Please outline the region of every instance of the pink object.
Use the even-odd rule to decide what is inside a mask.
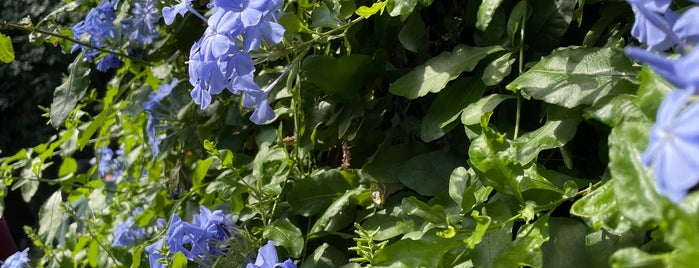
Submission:
[[[15,243],[12,237],[7,224],[5,218],[0,218],[0,260],[4,260],[11,255],[18,251],[16,247]]]

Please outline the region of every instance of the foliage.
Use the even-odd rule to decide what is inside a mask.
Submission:
[[[75,56],[62,84],[55,89],[48,119],[57,132],[46,142],[2,158],[0,196],[19,190],[26,202],[32,200],[40,184],[56,187],[39,212],[39,225],[26,229],[34,244],[31,262],[40,267],[264,267],[502,267],[695,266],[699,242],[697,194],[686,189],[688,196],[671,200],[655,180],[655,167],[640,159],[652,133],[662,99],[683,79],[668,77],[662,60],[650,61],[653,69],[641,66],[625,55],[624,45],[635,42],[637,17],[628,3],[617,1],[548,0],[450,1],[412,0],[360,1],[339,0],[299,1],[252,0],[248,1],[80,1],[69,1],[38,23],[2,22],[0,28],[27,31],[38,41],[60,45],[64,52]],[[54,18],[64,11],[86,19],[77,26]],[[15,55],[1,38],[0,57],[7,62]],[[688,3],[677,0],[674,12],[693,12]],[[79,164],[81,155],[96,153],[85,169]],[[109,77],[103,89],[90,81],[96,76]]]

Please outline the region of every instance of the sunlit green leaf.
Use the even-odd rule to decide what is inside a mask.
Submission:
[[[70,71],[67,78],[62,85],[55,89],[51,105],[50,120],[53,127],[56,128],[60,127],[81,98],[85,95],[89,85],[89,77],[90,71],[89,64],[85,59],[83,53],[80,53],[69,67]]]
[[[368,18],[377,13],[378,13],[382,14],[387,2],[383,1],[379,1],[381,2],[376,2],[371,5],[371,7],[363,6],[361,6],[354,12],[358,15],[364,18]]]
[[[502,48],[497,46],[487,47],[471,47],[463,45],[459,45],[451,52],[443,52],[439,55],[430,59],[424,64],[416,67],[406,74],[398,79],[390,85],[389,90],[391,93],[411,99],[421,97],[431,92],[434,93],[441,91],[446,85],[450,81],[454,79],[463,72],[472,71],[481,59],[492,53],[502,50]]]
[[[12,47],[12,41],[10,37],[0,33],[0,61],[4,62],[5,63],[9,63],[13,61],[15,57],[13,45]]]
[[[491,86],[499,84],[504,78],[510,74],[513,65],[515,61],[515,57],[512,57],[512,53],[505,53],[487,65],[482,76],[483,81],[485,85]]]
[[[619,49],[613,48],[594,48],[568,47],[556,50],[548,56],[543,58],[529,70],[510,83],[507,88],[514,91],[520,90],[532,98],[563,106],[567,108],[572,108],[584,105],[594,105],[603,99],[610,98],[620,94],[635,92],[637,87],[632,83],[635,79],[637,71]]]
[[[496,9],[502,4],[503,0],[484,0],[479,7],[478,12],[476,26],[479,30],[484,31],[488,26],[494,14]]]
[[[48,244],[52,243],[55,237],[59,227],[63,216],[63,210],[61,209],[62,197],[62,193],[59,189],[51,195],[42,206],[39,211],[39,224],[38,235],[43,239],[44,243]]]
[[[461,116],[461,120],[462,124],[467,125],[474,125],[479,123],[482,116],[487,112],[491,112],[502,102],[509,99],[514,99],[515,97],[511,95],[496,94],[492,94],[481,98],[477,101],[469,105],[463,109]]]
[[[171,267],[174,268],[186,268],[187,266],[188,261],[186,257],[182,251],[177,251],[174,255],[172,260],[172,264]]]

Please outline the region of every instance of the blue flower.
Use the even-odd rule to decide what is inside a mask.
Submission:
[[[630,33],[638,40],[647,44],[649,50],[655,50],[660,51],[665,50],[677,44],[684,44],[671,29],[676,15],[668,9],[672,0],[626,0],[631,6],[635,16],[634,24]]]
[[[673,26],[672,31],[676,33],[679,37],[685,39],[690,43],[696,45],[698,40],[696,38],[699,37],[699,20],[697,19],[699,16],[699,7],[694,7],[685,11],[675,22]]]
[[[257,257],[255,263],[248,263],[246,268],[274,268],[278,267],[285,268],[296,268],[296,266],[290,258],[283,262],[279,262],[277,252],[273,242],[268,240],[267,244],[259,248]]]
[[[210,264],[213,260],[210,258],[224,253],[225,242],[231,237],[236,229],[230,214],[225,214],[220,210],[210,211],[207,207],[201,206],[199,215],[195,215],[193,223],[183,222],[178,215],[173,215],[172,219],[164,237],[145,248],[149,255],[149,260],[152,267],[164,267],[156,261],[165,257],[160,249],[165,245],[167,245],[169,253],[173,254],[178,251],[182,252],[188,259],[203,264]]]
[[[111,246],[128,246],[138,239],[142,238],[145,234],[145,228],[140,227],[135,223],[134,217],[145,210],[139,207],[134,210],[129,218],[122,224],[118,225],[114,233],[114,240]]]
[[[145,2],[134,2],[134,6],[132,11],[133,17],[125,20],[123,22],[125,26],[125,30],[129,33],[129,39],[139,45],[147,45],[152,43],[155,38],[159,37],[159,32],[157,28],[157,23],[160,17],[158,11],[155,7],[154,0],[145,0]]]
[[[107,54],[98,64],[96,68],[98,70],[102,72],[106,72],[108,69],[112,68],[116,68],[120,67],[122,63],[120,59],[116,55],[112,54]]]
[[[148,138],[148,142],[153,151],[153,155],[158,155],[159,151],[159,145],[161,141],[160,137],[157,134],[157,130],[167,128],[163,124],[163,122],[173,120],[172,115],[177,113],[173,108],[162,103],[163,99],[171,94],[173,88],[177,86],[179,82],[179,80],[175,78],[168,84],[164,84],[160,86],[157,92],[153,92],[149,95],[149,99],[145,102],[143,104],[144,109],[148,117],[146,124],[146,133]]]
[[[22,251],[20,251],[16,252],[10,256],[4,261],[0,267],[1,268],[11,268],[28,267],[29,258],[28,257],[28,252],[29,248],[26,248]]]
[[[108,182],[112,182],[118,180],[124,168],[125,158],[123,154],[123,149],[120,149],[115,152],[111,149],[107,147],[104,147],[96,149],[97,158],[91,158],[90,163],[91,165],[98,164],[98,170],[100,177],[104,180]],[[99,163],[96,162],[99,157]]]
[[[212,8],[212,14],[207,20],[208,26],[200,40],[194,43],[190,50],[189,67],[190,84],[194,87],[190,94],[194,102],[203,109],[207,108],[212,102],[212,95],[219,94],[226,88],[234,94],[245,93],[244,106],[248,108],[257,107],[251,118],[254,123],[261,124],[274,118],[274,111],[269,105],[267,98],[267,92],[263,91],[254,81],[253,77],[255,69],[253,60],[247,52],[259,48],[265,39],[273,45],[282,41],[284,28],[276,22],[276,11],[281,8],[283,3],[277,0],[214,0],[207,6]],[[166,23],[177,14],[183,14],[189,9],[188,3],[182,2],[171,8],[163,9],[163,15],[166,19]]]
[[[186,13],[191,7],[191,1],[193,0],[185,0],[171,7],[167,6],[162,8],[162,14],[166,25],[171,25],[174,21],[175,18],[177,14],[184,16]]]
[[[84,20],[78,23],[71,28],[76,39],[86,40],[92,45],[96,47],[108,47],[108,43],[116,39],[117,35],[117,29],[112,22],[116,19],[116,12],[117,0],[105,0],[96,7],[90,10]],[[93,62],[99,54],[98,50],[88,48],[78,44],[72,44],[71,53],[81,49],[85,51],[86,58],[89,62]],[[114,67],[115,63],[114,58],[104,58],[109,61],[101,66],[98,70],[104,71],[110,67]]]
[[[694,49],[688,54],[676,60],[671,60],[662,55],[642,50],[642,49],[631,47],[627,47],[625,50],[625,54],[642,62],[649,64],[653,70],[665,79],[677,87],[681,89],[697,92],[699,89],[699,65],[699,49]]]
[[[651,131],[648,148],[642,155],[641,161],[647,166],[652,166],[655,172],[656,182],[659,192],[669,198],[674,202],[679,203],[687,194],[689,190],[699,182],[699,102],[687,103],[689,98],[693,96],[692,91],[673,91],[662,102],[657,115],[656,122]]]

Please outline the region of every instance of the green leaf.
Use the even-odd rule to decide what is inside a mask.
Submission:
[[[398,35],[398,38],[401,44],[409,51],[417,53],[427,42],[427,29],[419,13],[415,13],[408,17],[408,18],[401,29]]]
[[[419,0],[387,0],[387,7],[389,11],[389,15],[393,17],[397,16],[401,16],[402,19],[413,13],[413,11],[418,1]]]
[[[371,266],[372,267],[439,267],[439,263],[446,252],[460,245],[461,241],[457,239],[447,239],[439,237],[433,231],[425,234],[420,240],[403,239],[389,245],[377,253]]]
[[[505,53],[487,65],[482,76],[483,81],[485,85],[490,86],[496,85],[500,83],[506,76],[510,74],[512,66],[516,60],[512,56],[512,52],[507,52],[509,53]]]
[[[614,190],[613,183],[608,182],[586,195],[582,198],[574,203],[571,207],[570,213],[583,218],[593,229],[599,229],[602,227],[614,233],[619,234],[629,229],[630,227],[628,222],[622,218],[617,204],[614,198]]]
[[[312,236],[312,234],[324,231],[335,231],[352,223],[354,218],[353,208],[350,208],[352,199],[366,190],[361,184],[359,187],[345,192],[341,197],[334,201],[316,221],[310,231],[308,236]]]
[[[473,267],[500,267],[493,264],[499,256],[501,251],[512,244],[513,240],[512,230],[513,224],[504,221],[512,216],[512,214],[510,210],[504,202],[499,200],[488,204],[487,204],[485,208],[492,222],[490,226],[503,222],[498,228],[493,228],[485,233],[480,242],[475,247],[472,260],[473,262]],[[476,223],[474,221],[472,224],[475,229]],[[504,267],[508,267],[511,265],[507,265]]]
[[[286,194],[286,199],[292,209],[304,217],[308,217],[319,213],[328,208],[335,200],[339,198],[348,190],[352,188],[351,184],[342,174],[339,170],[329,170],[312,176],[308,178],[297,180],[293,188]]]
[[[15,58],[15,55],[14,50],[12,45],[12,41],[10,37],[0,33],[0,61],[5,62],[3,63],[8,63],[12,62]]]
[[[52,244],[62,220],[63,216],[63,212],[61,208],[62,200],[62,193],[60,189],[51,195],[42,206],[39,211],[39,225],[38,234],[43,240],[44,244],[48,245]]]
[[[491,223],[491,218],[487,216],[483,216],[479,215],[478,211],[475,210],[471,212],[471,216],[476,224],[475,228],[472,234],[468,238],[464,240],[466,247],[470,249],[475,249],[476,245],[480,244],[489,227]]]
[[[354,12],[358,15],[366,19],[377,13],[383,14],[383,12],[385,8],[387,2],[383,1],[379,2],[377,2],[373,3],[371,7],[363,6],[361,6]]]
[[[437,97],[431,105],[422,121],[420,133],[421,139],[427,142],[435,140],[441,137],[453,127],[452,122],[456,120],[464,107],[479,99],[485,90],[485,86],[481,83],[480,79],[474,79],[469,78],[465,79],[460,79],[456,80],[439,93]]]
[[[494,15],[496,9],[502,4],[503,0],[484,0],[479,7],[477,15],[476,28],[484,32]]]
[[[638,268],[669,267],[665,260],[670,258],[670,254],[654,255],[649,254],[637,248],[624,248],[614,253],[610,259],[610,264],[614,267],[633,267]]]
[[[285,34],[290,33],[297,33],[302,31],[303,30],[308,30],[307,28],[301,21],[295,13],[291,12],[286,12],[279,18],[278,22],[283,26],[285,30]]]
[[[61,177],[71,174],[77,171],[77,166],[78,168],[77,162],[75,159],[69,156],[65,156],[67,157],[64,157],[58,172],[58,176]]]
[[[507,21],[506,28],[509,39],[511,43],[515,43],[516,40],[515,35],[521,29],[522,25],[522,18],[526,15],[528,19],[530,14],[528,5],[526,0],[520,0],[514,7],[511,12],[510,16]]]
[[[561,108],[551,107],[552,112],[549,113],[549,119],[544,125],[535,131],[529,132],[511,142],[517,151],[517,160],[520,164],[524,165],[529,163],[535,159],[541,151],[550,149],[563,147],[567,143],[572,140],[576,133],[578,123],[580,122],[580,118],[570,111]]]
[[[527,1],[531,8],[531,14],[528,18],[525,31],[526,31],[527,43],[530,47],[534,47],[541,50],[546,50],[558,47],[562,37],[568,29],[573,16],[575,6],[577,1],[573,0],[540,0],[538,1]]]
[[[98,265],[99,244],[96,240],[92,240],[89,245],[87,252],[87,256],[89,264],[93,267],[97,267]]]
[[[699,232],[697,219],[688,215],[668,199],[660,195],[656,190],[651,170],[643,165],[640,161],[641,150],[645,149],[648,133],[650,133],[651,124],[647,122],[626,122],[613,129],[609,137],[610,147],[609,151],[610,161],[609,167],[614,185],[615,200],[619,206],[622,216],[627,219],[634,226],[638,228],[651,228],[658,225],[665,237],[665,241],[676,248],[691,249],[699,250]]]
[[[188,261],[186,257],[182,251],[177,251],[174,255],[172,261],[172,265],[169,267],[176,268],[186,268],[187,266]]]
[[[399,182],[400,178],[398,174],[402,169],[406,161],[415,156],[428,152],[429,147],[422,143],[408,143],[406,144],[400,144],[391,146],[387,148],[378,150],[371,160],[368,161],[361,169],[363,175],[374,181],[384,183],[394,183]]]
[[[370,233],[379,230],[374,239],[380,241],[385,240],[414,231],[415,231],[416,225],[415,221],[407,218],[382,214],[377,214],[368,218],[363,222],[362,227]]]
[[[586,238],[588,227],[582,223],[571,218],[559,217],[553,217],[549,219],[549,232],[550,240],[544,244],[542,248],[543,254],[543,263],[548,267],[568,267],[572,268],[581,267],[579,268],[595,267],[591,262],[593,257],[588,253],[586,245]]]
[[[136,268],[140,267],[141,260],[141,256],[144,245],[142,243],[141,245],[137,245],[132,252],[132,267],[130,268]]]
[[[461,120],[462,124],[467,125],[472,125],[479,124],[482,116],[487,112],[491,112],[502,102],[509,99],[514,99],[515,97],[511,95],[496,94],[492,94],[479,99],[477,102],[476,102],[469,105],[463,109],[461,116]]]
[[[362,87],[366,78],[375,68],[372,60],[369,56],[358,54],[353,54],[336,59],[330,56],[313,55],[305,58],[302,65],[303,70],[303,74],[307,80],[319,87],[322,91],[331,96],[335,96],[347,99],[355,97],[359,95],[359,91]]]
[[[65,82],[54,90],[53,101],[50,110],[50,122],[54,128],[59,128],[77,104],[79,100],[83,97],[89,86],[89,75],[90,71],[89,64],[84,58],[84,53],[80,53],[69,67],[70,72]]]
[[[342,25],[342,21],[337,17],[337,14],[333,13],[324,2],[321,2],[319,6],[312,11],[311,18],[311,28],[324,27],[336,28]]]
[[[628,94],[621,94],[609,99],[604,99],[600,101],[594,106],[585,108],[583,116],[587,118],[593,118],[600,121],[609,126],[617,126],[622,120],[641,119],[646,119],[646,116],[634,102],[638,98],[634,95]]]
[[[437,151],[415,156],[404,163],[398,174],[399,181],[407,187],[422,195],[429,196],[434,196],[447,189],[451,171],[463,163],[461,159],[447,152]]]
[[[500,251],[494,263],[494,267],[505,267],[515,263],[519,266],[541,267],[543,263],[542,252],[542,245],[549,240],[549,233],[548,226],[549,216],[546,215],[541,217],[532,224],[526,224],[520,228],[514,241]]]
[[[324,243],[316,248],[311,255],[308,256],[301,264],[300,268],[329,268],[340,267],[344,260],[348,259],[342,252],[326,243]]]
[[[272,224],[268,225],[263,234],[265,238],[273,240],[277,246],[284,247],[292,257],[299,257],[303,249],[304,243],[304,239],[300,229],[293,224],[288,219],[284,218],[275,220]]]
[[[661,102],[665,99],[665,96],[673,90],[673,86],[671,85],[657,74],[651,70],[649,66],[644,65],[638,77],[640,83],[637,94],[639,96],[633,100],[634,102],[648,118],[655,118],[656,114]]]
[[[442,90],[448,82],[456,78],[463,72],[472,71],[481,59],[492,53],[502,50],[502,48],[497,46],[485,47],[471,47],[463,45],[459,45],[451,52],[444,52],[437,56],[432,58],[422,65],[416,67],[390,85],[389,90],[391,93],[411,99],[423,96],[431,92],[436,93]]]
[[[637,246],[640,246],[647,243],[646,238],[648,233],[641,231],[628,231],[621,233],[618,235],[610,233],[604,230],[600,230],[586,235],[585,240],[586,249],[591,265],[587,267],[608,267],[610,258],[614,252],[622,248]]]
[[[456,203],[461,205],[463,210],[466,211],[470,210],[470,207],[476,203],[474,192],[475,188],[473,171],[469,172],[470,171],[463,167],[456,167],[452,172],[450,176],[449,187],[449,195],[452,199]]]
[[[207,173],[209,168],[213,162],[214,158],[215,157],[210,157],[204,160],[197,160],[197,164],[194,173],[192,177],[192,187],[195,188],[199,186],[201,184]]]
[[[593,48],[567,47],[555,51],[550,55],[544,58],[529,70],[510,83],[507,88],[513,91],[521,90],[528,95],[536,99],[568,108],[572,108],[584,105],[594,105],[602,99],[626,93],[632,93],[637,89],[633,82],[637,71],[619,49],[611,48]]]
[[[518,163],[516,159],[517,154],[516,150],[505,136],[495,131],[487,126],[487,120],[489,113],[483,116],[481,124],[483,130],[483,134],[474,139],[470,145],[468,153],[470,165],[484,184],[491,186],[500,192],[514,195],[520,202],[524,202],[520,188],[520,183],[524,170],[523,166]]]
[[[430,206],[422,201],[417,200],[413,195],[402,200],[401,207],[404,213],[408,215],[416,216],[421,218],[426,221],[434,224],[440,226],[445,226],[448,221],[446,213],[443,207],[439,205]]]
[[[646,168],[640,161],[640,152],[644,149],[651,126],[650,123],[632,122],[623,124],[612,129],[609,139],[610,148],[609,152],[610,160],[609,167],[611,172],[615,199],[620,206],[623,216],[636,226],[649,226],[654,222],[662,221],[662,207],[660,195],[656,192],[650,169]]]

